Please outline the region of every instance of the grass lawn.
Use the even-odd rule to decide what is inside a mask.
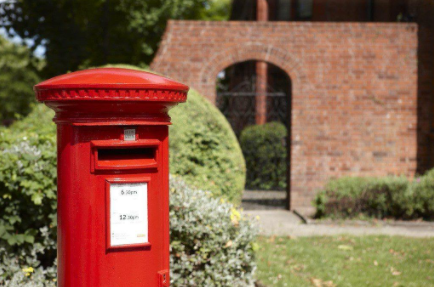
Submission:
[[[353,236],[336,236],[334,237],[311,237],[301,238],[279,237],[260,237],[258,241],[260,247],[257,253],[257,260],[258,264],[257,279],[267,286],[407,286],[434,286],[434,238],[426,239],[419,239],[402,237],[370,236],[357,237]]]

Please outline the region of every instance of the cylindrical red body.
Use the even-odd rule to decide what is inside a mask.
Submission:
[[[43,82],[35,87],[38,99],[56,111],[58,146],[58,286],[169,286],[169,258],[168,125],[170,121],[166,111],[178,102],[185,101],[188,87],[152,74],[124,69],[95,69],[65,75]]]

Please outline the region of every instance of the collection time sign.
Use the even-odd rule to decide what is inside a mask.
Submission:
[[[148,243],[148,204],[147,200],[148,196],[148,182],[139,182],[131,183],[127,182],[123,183],[110,182],[109,187],[109,247],[118,247],[131,245],[144,244]]]

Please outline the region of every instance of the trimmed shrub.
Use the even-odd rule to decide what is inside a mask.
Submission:
[[[286,188],[287,154],[287,149],[285,143],[287,135],[287,129],[282,123],[276,122],[273,122],[262,125],[256,125],[247,127],[241,132],[240,139],[240,144],[246,161],[247,171],[246,187],[250,189],[256,189],[269,190],[276,189],[280,190]]]
[[[170,128],[170,174],[180,175],[190,186],[210,191],[216,196],[223,197],[236,204],[240,203],[245,184],[246,170],[243,155],[237,139],[230,125],[224,116],[218,109],[195,90],[191,89],[188,95],[187,103],[181,104],[170,111],[173,124]],[[106,67],[116,67],[143,70],[129,65],[109,65]]]
[[[234,203],[240,203],[245,183],[246,169],[240,146],[234,133],[226,119],[217,108],[195,91],[190,90],[187,103],[178,106],[170,112],[174,124],[170,128],[170,173],[180,176],[189,184],[202,190],[209,190],[216,196],[222,197]]]
[[[171,265],[171,283],[175,286],[251,286],[254,280],[253,275],[256,268],[254,255],[255,245],[254,241],[256,232],[250,221],[244,219],[231,203],[225,203],[221,200],[213,198],[211,193],[192,189],[179,179],[172,178],[170,184],[170,199],[171,253],[170,261]]]
[[[364,178],[360,177],[345,177],[331,181],[326,185],[324,189],[317,194],[314,203],[316,210],[316,217],[348,218],[361,217],[409,219],[423,218],[429,220],[434,219],[434,169],[425,175],[410,182],[406,177],[388,177],[380,178],[368,177]]]

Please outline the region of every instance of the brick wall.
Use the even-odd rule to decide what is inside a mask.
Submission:
[[[368,176],[399,175],[414,176],[417,166],[417,47],[417,25],[413,24],[310,23],[302,22],[226,22],[170,21],[159,50],[152,64],[152,69],[185,83],[198,90],[211,101],[215,101],[216,75],[222,70],[235,63],[250,60],[267,61],[279,67],[289,75],[292,82],[291,207],[306,213],[312,211],[311,202],[316,192],[328,179],[348,175]]]

